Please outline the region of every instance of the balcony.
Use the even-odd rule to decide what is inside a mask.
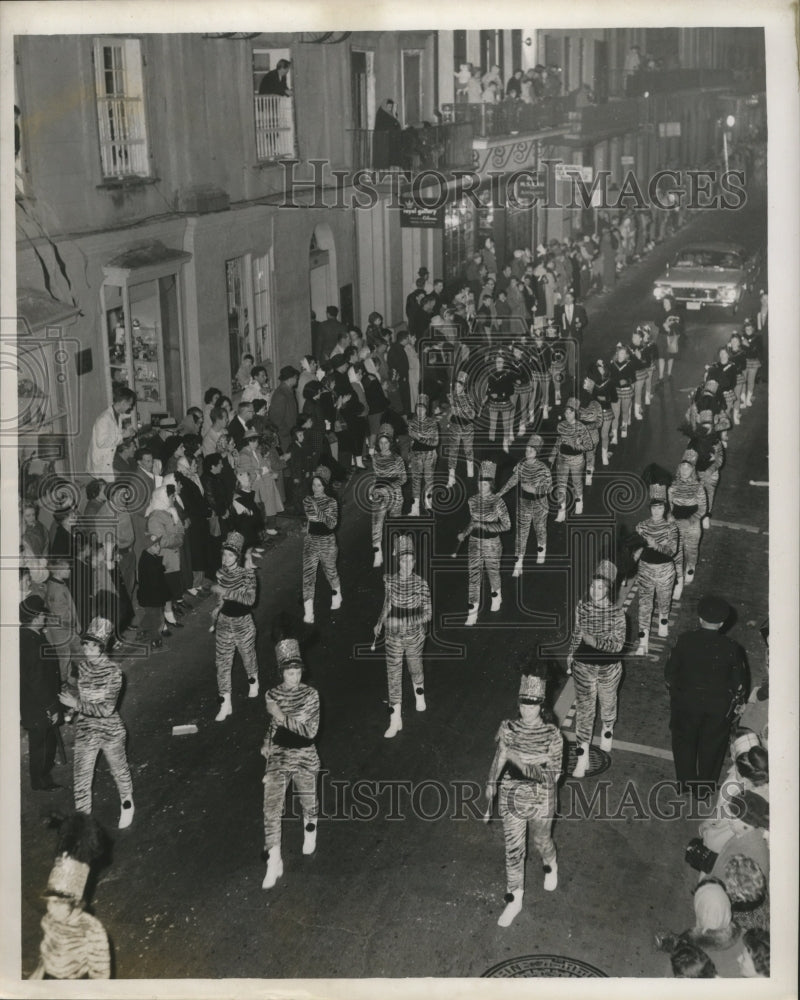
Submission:
[[[569,112],[568,128],[565,135],[566,140],[578,140],[584,142],[596,141],[607,137],[637,130],[643,117],[642,110],[642,102],[638,99],[611,100],[605,104],[591,104]]]
[[[255,131],[257,160],[262,161],[274,161],[287,158],[293,158],[296,154],[295,130],[292,98],[272,94],[254,96]]]
[[[149,173],[148,155],[143,103],[140,98],[114,96],[98,98],[98,120],[103,178],[147,177]]]
[[[548,98],[532,105],[515,99],[496,104],[478,103],[465,103],[445,104],[442,109],[445,120],[457,123],[471,122],[474,136],[480,138],[538,132],[559,126],[567,121],[569,110],[574,107],[574,100],[570,95]]]
[[[447,170],[451,169],[468,169],[472,163],[472,147],[473,129],[468,121],[437,126],[409,127],[402,130],[371,130],[361,129],[351,130],[352,165],[354,170],[363,169],[382,171],[397,171],[417,173],[425,169]]]

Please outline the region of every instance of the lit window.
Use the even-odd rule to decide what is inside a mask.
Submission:
[[[96,39],[94,43],[94,58],[101,160],[103,176],[107,178],[144,177],[150,174],[145,116],[141,48],[139,39]]]

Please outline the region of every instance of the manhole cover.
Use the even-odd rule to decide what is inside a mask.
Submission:
[[[482,977],[501,978],[549,977],[556,978],[588,978],[593,977],[608,978],[604,972],[583,961],[563,956],[549,955],[530,955],[507,960],[497,964],[484,973]]]
[[[611,760],[610,755],[593,744],[590,744],[589,751],[589,764],[585,776],[589,777],[601,774],[608,770],[611,764]],[[568,741],[567,768],[567,778],[571,776],[577,762],[577,743],[572,741]]]

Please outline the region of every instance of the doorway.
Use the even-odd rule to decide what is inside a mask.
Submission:
[[[403,50],[402,57],[403,126],[417,125],[422,119],[422,50]]]
[[[311,307],[320,322],[325,318],[327,307],[333,305],[339,307],[339,291],[337,275],[335,244],[330,226],[322,223],[317,225],[312,233],[309,250],[309,286]]]

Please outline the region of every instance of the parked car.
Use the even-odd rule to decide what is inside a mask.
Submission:
[[[755,283],[759,271],[760,257],[759,253],[749,254],[741,244],[709,242],[689,244],[678,252],[663,274],[655,280],[653,293],[657,301],[669,296],[678,304],[689,310],[700,310],[704,307],[713,306],[731,309],[731,314],[735,316],[745,292]]]

